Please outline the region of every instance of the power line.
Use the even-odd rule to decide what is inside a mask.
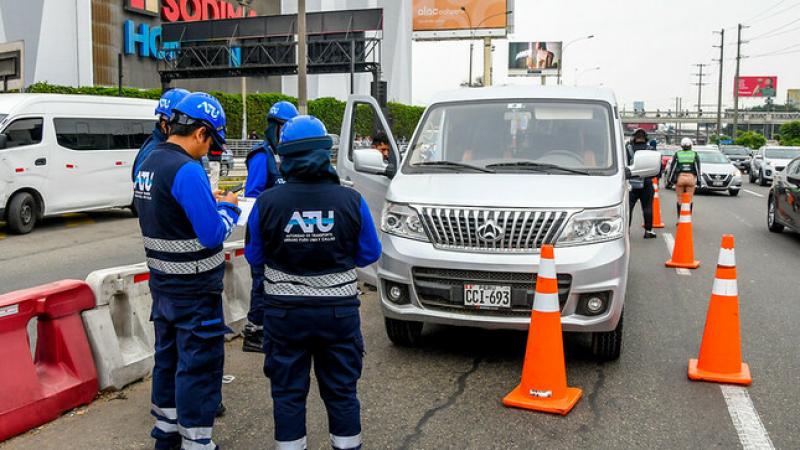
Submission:
[[[800,47],[800,44],[793,44],[793,45],[772,51],[759,54],[747,56],[747,58],[753,58],[757,57],[773,55],[779,53],[799,47]]]
[[[768,7],[763,10],[757,14],[745,20],[745,22],[749,22],[776,8],[786,2],[788,0],[781,0],[776,4]]]
[[[753,25],[757,23],[763,22],[765,20],[769,19],[792,9],[798,6],[800,6],[800,3],[796,3],[788,7],[769,15],[748,23],[748,25]]]
[[[798,27],[783,31],[779,31],[795,23],[800,22],[800,17],[788,23],[764,33],[760,34],[749,39],[750,41],[768,38],[779,35],[784,34],[796,30],[800,29],[800,27]]]

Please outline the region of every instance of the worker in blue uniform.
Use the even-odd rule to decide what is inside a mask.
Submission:
[[[155,364],[152,377],[152,400],[151,413],[156,419],[151,435],[156,439],[155,449],[214,450],[212,431],[216,410],[220,404],[224,357],[224,335],[231,330],[224,323],[222,304],[224,265],[223,243],[232,232],[240,214],[235,193],[212,192],[200,160],[213,147],[219,148],[225,144],[225,113],[217,99],[205,93],[191,93],[175,105],[169,124],[170,134],[166,142],[158,145],[140,167],[134,185],[134,201],[138,210],[150,278],[149,282],[153,302],[151,316],[155,330]]]
[[[131,176],[134,181],[139,168],[141,164],[150,154],[157,145],[166,141],[168,133],[168,123],[173,107],[181,101],[190,92],[184,89],[174,88],[166,92],[162,95],[155,110],[155,114],[158,118],[154,128],[151,134],[145,141],[140,148],[134,160]]]
[[[280,174],[274,155],[278,144],[281,128],[287,121],[298,114],[297,110],[293,104],[286,101],[280,101],[272,105],[267,115],[267,125],[264,141],[252,149],[247,156],[246,161],[248,173],[245,185],[245,197],[256,198],[264,191],[284,181]],[[263,268],[259,266],[251,266],[252,285],[250,307],[243,333],[243,352],[262,352],[263,344],[263,285],[264,279]]]
[[[313,362],[321,396],[327,409],[331,444],[334,449],[361,449],[360,407],[356,387],[361,374],[364,349],[358,308],[356,267],[364,267],[377,261],[381,253],[381,247],[366,201],[354,190],[342,186],[330,160],[332,141],[321,122],[314,117],[301,115],[289,120],[283,128],[277,154],[281,157],[281,172],[287,182],[259,196],[248,219],[248,237],[244,253],[251,264],[263,268],[265,276],[264,341],[264,373],[271,381],[276,447],[280,449],[306,449],[306,400],[310,384],[310,369]]]

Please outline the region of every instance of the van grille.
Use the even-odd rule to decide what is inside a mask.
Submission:
[[[419,208],[421,219],[427,234],[434,246],[441,249],[487,252],[515,252],[522,253],[535,251],[545,244],[554,244],[569,217],[569,211],[539,210],[517,210],[436,207],[424,206]]]

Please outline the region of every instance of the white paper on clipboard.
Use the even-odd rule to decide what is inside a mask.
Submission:
[[[237,222],[237,226],[246,226],[248,218],[256,202],[256,198],[240,197],[238,200],[238,206],[241,211],[241,213]]]

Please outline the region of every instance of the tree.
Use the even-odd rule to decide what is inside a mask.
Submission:
[[[761,147],[766,144],[766,138],[760,133],[753,131],[746,131],[744,132],[740,132],[735,140],[735,144],[745,146],[755,150]]]
[[[800,121],[792,121],[781,125],[780,130],[780,141],[781,145],[800,145]]]
[[[724,135],[719,136],[715,134],[710,136],[710,143],[713,144],[719,144],[720,139],[721,140],[728,140],[732,139],[728,136],[723,134]]]

